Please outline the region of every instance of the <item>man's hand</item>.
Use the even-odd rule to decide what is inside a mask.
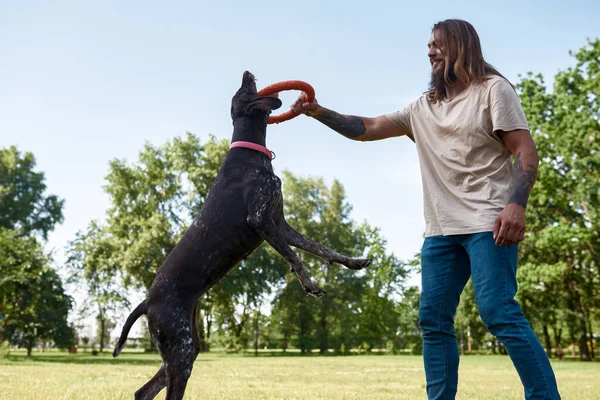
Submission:
[[[313,117],[317,115],[321,107],[317,102],[316,98],[311,102],[307,102],[307,96],[305,93],[301,93],[294,103],[290,107],[294,112],[300,114],[304,114]]]
[[[496,219],[493,231],[494,238],[497,246],[510,246],[518,243],[522,241],[524,237],[526,226],[526,219],[525,208],[515,203],[509,203]]]
[[[511,191],[508,204],[495,221],[493,232],[496,244],[500,246],[509,246],[521,242],[524,237],[526,225],[526,216],[525,212],[530,194],[536,180],[539,160],[535,144],[529,131],[521,129],[509,131],[496,131],[509,150],[516,157],[513,166]]]

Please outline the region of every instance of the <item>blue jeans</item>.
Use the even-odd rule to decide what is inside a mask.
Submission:
[[[454,327],[454,318],[461,293],[471,275],[476,299],[481,317],[486,327],[505,347],[521,379],[526,399],[560,399],[554,374],[547,356],[514,297],[517,291],[516,275],[518,246],[502,247],[496,245],[491,231],[475,234],[426,237],[422,250],[422,289],[419,314],[419,323],[422,331],[424,360],[428,399],[454,399],[457,391],[458,381],[459,352]]]

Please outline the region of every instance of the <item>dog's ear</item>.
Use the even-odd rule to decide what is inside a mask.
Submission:
[[[260,97],[254,100],[247,105],[246,110],[248,114],[252,114],[258,110],[269,113],[273,110],[275,110],[281,107],[282,103],[280,99],[276,97],[270,96],[263,96],[265,97]]]
[[[258,102],[265,105],[271,109],[271,110],[275,110],[281,107],[282,106],[282,102],[278,97],[274,96],[264,96],[266,97],[261,97],[253,102]]]

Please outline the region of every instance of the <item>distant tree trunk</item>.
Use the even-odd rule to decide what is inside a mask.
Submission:
[[[34,344],[34,341],[30,338],[29,337],[26,341],[27,357],[30,357],[32,353],[32,349]]]
[[[301,354],[305,354],[307,352],[308,348],[307,349],[308,331],[306,321],[303,314],[305,313],[304,307],[300,304],[299,315],[299,328],[298,339],[299,345],[301,352]]]
[[[563,351],[561,342],[562,338],[562,329],[557,329],[557,327],[553,326],[555,340],[556,346],[556,355],[558,359],[562,360],[564,357],[564,353]]]
[[[470,325],[467,329],[467,349],[469,353],[472,351],[472,340],[470,332]]]
[[[568,282],[568,286],[571,291],[570,305],[571,311],[577,311],[578,315],[577,318],[579,322],[579,331],[580,335],[578,340],[573,340],[573,343],[579,342],[580,360],[585,361],[590,361],[590,354],[587,342],[587,324],[586,320],[588,315],[588,311],[582,302],[579,285],[576,279],[571,277]],[[567,257],[568,263],[572,265],[571,257]],[[570,335],[574,337],[574,334]],[[575,339],[575,337],[571,338]]]
[[[206,352],[208,351],[205,333],[204,322],[204,313],[199,305],[196,310],[196,321],[198,333],[200,352]]]
[[[325,301],[323,305],[319,323],[320,328],[320,332],[319,336],[320,340],[319,346],[321,354],[326,354],[328,350],[328,342],[327,319],[327,313]]]
[[[206,301],[208,305],[206,311],[206,352],[210,352],[210,337],[212,325],[212,298],[209,293],[206,296]]]
[[[212,316],[210,312],[208,312],[206,316],[207,321],[206,330],[206,350],[207,352],[210,351],[210,338],[212,323]]]
[[[499,350],[500,354],[505,355],[507,355],[507,353],[506,349],[502,343],[499,343]]]
[[[254,344],[255,356],[258,356],[258,345],[259,333],[259,329],[258,312],[255,311],[254,326]]]
[[[580,360],[585,361],[590,361],[591,357],[589,348],[588,343],[588,327],[587,323],[586,318],[582,318],[580,321],[581,336],[580,336],[579,340]],[[583,315],[586,316],[587,314],[587,310],[584,310]]]
[[[331,297],[325,296],[322,302],[320,318],[319,325],[319,342],[320,354],[327,354],[329,347],[328,339],[329,339],[328,325],[327,321],[330,309]],[[326,267],[326,276],[325,285],[329,280],[330,268]]]
[[[587,333],[587,328],[581,335],[579,340],[580,360],[585,361],[590,361],[590,352],[587,341],[588,340]]]
[[[105,316],[101,309],[99,316],[100,322],[100,353],[102,353],[104,348],[105,336]]]
[[[543,325],[543,330],[545,341],[546,353],[549,359],[552,357],[552,345],[550,336],[547,325]]]
[[[591,318],[588,318],[588,329],[590,340],[591,355],[591,359],[593,359],[595,358],[594,341],[594,337],[592,327]]]

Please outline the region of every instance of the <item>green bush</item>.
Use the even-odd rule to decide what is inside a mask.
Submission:
[[[5,340],[1,343],[0,344],[0,359],[2,359],[7,358],[10,353],[10,351],[9,342]]]

